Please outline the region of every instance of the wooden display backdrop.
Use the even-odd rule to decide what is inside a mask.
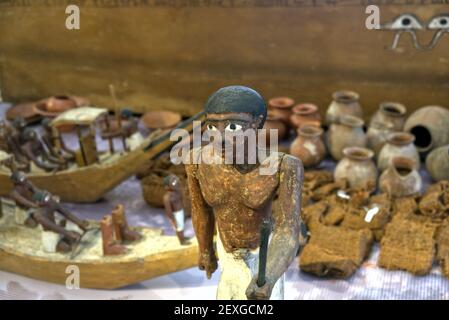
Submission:
[[[267,98],[277,95],[292,96],[297,102],[313,102],[318,104],[323,113],[330,101],[332,92],[339,89],[351,89],[359,92],[367,115],[371,114],[384,99],[402,102],[411,110],[430,104],[449,105],[449,34],[444,35],[432,51],[419,51],[414,48],[409,34],[403,34],[398,50],[392,51],[384,49],[392,43],[394,31],[369,30],[365,27],[366,7],[371,4],[378,4],[382,23],[389,22],[402,13],[414,13],[425,25],[435,15],[449,12],[449,0],[157,0],[0,0],[0,79],[4,100],[24,101],[61,93],[84,95],[97,105],[114,106],[107,90],[110,83],[115,85],[120,105],[130,106],[137,111],[169,109],[191,114],[201,109],[206,98],[221,85],[242,84],[256,88]],[[66,7],[69,3],[80,7],[80,30],[66,29]],[[419,42],[427,44],[434,34],[433,30],[418,31]]]

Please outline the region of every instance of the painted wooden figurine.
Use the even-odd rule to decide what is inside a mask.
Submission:
[[[25,121],[21,118],[17,118],[12,124],[4,120],[0,122],[0,128],[1,150],[14,155],[14,164],[18,169],[23,170],[30,170],[30,164],[27,158],[22,154],[20,146],[20,139],[21,131],[18,130],[23,130],[25,126]]]
[[[32,213],[39,207],[33,200],[33,196],[38,189],[29,181],[24,173],[19,171],[13,171],[10,179],[13,184],[13,188],[9,196],[16,202],[15,219],[16,223],[25,225],[29,227],[36,227],[38,222],[32,217]]]
[[[46,171],[55,171],[65,166],[66,162],[63,160],[53,156],[45,149],[44,145],[39,138],[38,134],[33,130],[29,129],[25,129],[21,137],[23,141],[21,145],[21,150],[24,155],[38,167]]]
[[[41,138],[50,155],[61,160],[61,159],[65,162],[74,161],[75,159],[76,151],[72,150],[66,146],[64,141],[56,130],[52,130],[54,129],[50,126],[51,118],[46,118],[41,122],[43,131]]]
[[[217,299],[283,299],[284,274],[298,252],[302,226],[300,215],[303,168],[301,161],[292,156],[272,151],[265,159],[259,159],[253,164],[248,161],[251,152],[245,152],[244,162],[238,165],[235,152],[232,164],[216,164],[214,157],[223,158],[227,148],[221,147],[218,152],[211,152],[211,144],[191,152],[191,163],[186,165],[189,186],[192,202],[192,220],[200,248],[199,268],[206,271],[208,279],[217,267],[217,254],[220,262],[221,276],[217,292]],[[241,85],[221,88],[209,98],[205,106],[207,131],[219,132],[223,136],[228,132],[232,132],[262,129],[267,113],[265,101],[256,91]],[[259,231],[268,224],[267,252],[262,244],[267,234]],[[213,242],[215,225],[217,226],[217,253],[215,251]],[[268,166],[272,166],[271,174],[261,173]],[[255,145],[244,141],[245,151]],[[272,208],[273,199],[278,193],[278,204]],[[236,144],[231,142],[231,149],[236,149]],[[263,282],[259,281],[263,273]]]
[[[174,175],[169,175],[164,178],[164,185],[166,192],[164,195],[163,200],[166,214],[168,218],[172,224],[176,232],[176,234],[181,244],[189,244],[188,240],[184,237],[184,233],[185,211],[184,213],[181,185],[180,181],[178,177]]]
[[[54,196],[48,192],[39,190],[34,193],[33,199],[39,207],[37,210],[32,213],[32,217],[42,226],[43,230],[42,235],[43,247],[46,252],[67,252],[73,249],[76,244],[81,240],[82,235],[87,229],[89,224],[88,221],[81,220],[60,204],[58,197]]]

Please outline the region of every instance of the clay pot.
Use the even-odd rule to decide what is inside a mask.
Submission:
[[[54,96],[40,101],[36,103],[37,112],[41,115],[45,117],[54,117],[63,112],[73,108],[77,107],[76,101],[68,96]]]
[[[335,160],[341,160],[343,157],[343,149],[353,146],[356,147],[367,147],[367,138],[365,133],[363,129],[364,121],[360,118],[349,115],[344,115],[340,117],[339,123],[332,123],[329,129],[328,138],[328,145],[329,151],[332,156]]]
[[[162,129],[162,130],[174,128],[181,120],[181,115],[178,113],[170,111],[151,111],[144,114],[141,119],[146,128],[153,130],[158,129]]]
[[[324,143],[322,139],[323,131],[320,127],[313,125],[302,125],[297,131],[298,136],[293,142],[290,148],[290,154],[295,156],[302,160],[303,165],[307,168],[315,166],[319,164],[324,158],[326,154],[326,149]]]
[[[29,123],[40,121],[44,117],[48,117],[52,118],[69,109],[77,107],[85,106],[90,104],[89,100],[83,97],[61,95],[59,96],[54,96],[35,102],[31,102],[14,105],[13,107],[9,108],[6,115],[8,120],[13,120],[19,117],[22,117]],[[67,126],[68,129],[71,126]]]
[[[279,117],[286,125],[288,128],[290,125],[290,117],[292,114],[292,108],[294,105],[295,101],[292,99],[288,97],[274,97],[276,98],[271,98],[268,102],[268,106],[275,116]]]
[[[310,124],[317,126],[321,126],[321,116],[316,105],[308,103],[298,104],[292,108],[292,114],[290,118],[290,122],[293,128],[297,129],[303,125]]]
[[[407,110],[405,106],[399,103],[393,102],[384,102],[380,104],[379,110],[375,113],[371,119],[370,123],[370,127],[375,123],[382,123],[386,125],[392,125],[393,131],[402,131],[404,126],[406,114]]]
[[[367,142],[368,148],[374,151],[376,159],[380,151],[385,144],[389,135],[394,132],[392,123],[384,122],[373,122],[367,132]]]
[[[372,159],[374,155],[373,151],[365,148],[355,147],[348,147],[343,150],[344,158],[338,163],[334,173],[335,182],[341,179],[346,179],[348,182],[351,189],[364,189],[369,191],[373,191],[376,189],[378,173],[376,167]]]
[[[36,111],[35,103],[33,102],[26,102],[28,103],[23,103],[15,105],[9,108],[6,112],[6,118],[10,121],[12,121],[20,117],[24,119],[27,123],[31,123],[36,122],[42,119],[42,118]]]
[[[424,154],[431,151],[433,149],[449,144],[449,109],[438,106],[428,106],[419,109],[409,116],[404,126],[404,130],[413,134],[416,138],[414,142],[417,148],[419,153]]]
[[[379,171],[384,171],[390,164],[393,158],[400,156],[404,157],[409,158],[414,161],[414,168],[419,170],[420,166],[420,158],[417,149],[413,143],[415,138],[412,134],[405,132],[394,132],[389,135],[387,139],[387,143],[383,146],[379,154],[377,162]]]
[[[326,115],[326,124],[329,125],[332,123],[338,122],[338,119],[343,115],[350,115],[355,116],[361,118],[363,117],[363,112],[361,107],[359,103],[359,97],[358,93],[351,91],[337,91],[332,94],[333,100],[329,106]]]
[[[403,197],[417,195],[420,193],[422,186],[422,179],[418,171],[415,169],[413,160],[405,157],[394,157],[387,169],[381,174],[379,181],[379,186],[380,190],[394,197]]]
[[[270,141],[270,130],[277,130],[278,134],[278,140],[280,141],[286,137],[287,131],[287,127],[280,117],[275,114],[274,112],[270,111],[268,111],[267,117],[263,128],[267,130],[266,135],[266,142],[267,146],[269,145]]]
[[[438,181],[445,180],[449,180],[449,145],[448,145],[434,149],[427,157],[426,160],[426,167],[434,181]]]

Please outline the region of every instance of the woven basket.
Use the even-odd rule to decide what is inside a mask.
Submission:
[[[142,179],[141,182],[142,190],[144,199],[148,205],[153,207],[162,208],[164,207],[163,198],[165,191],[164,185],[163,181],[165,176],[171,173],[164,170],[155,170],[147,176]]]
[[[163,198],[165,191],[163,181],[166,176],[170,174],[174,174],[179,177],[182,189],[183,203],[184,210],[186,218],[191,216],[191,202],[184,168],[182,166],[176,170],[171,170],[155,169],[148,175],[141,180],[141,185],[144,199],[148,205],[158,208],[164,208]]]

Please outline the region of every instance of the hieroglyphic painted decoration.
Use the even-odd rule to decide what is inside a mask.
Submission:
[[[436,30],[436,31],[431,41],[427,47],[425,48],[428,49],[433,49],[436,45],[441,37],[445,33],[449,33],[449,14],[442,14],[436,16],[431,19],[427,26],[428,31],[429,30]]]
[[[401,15],[397,17],[391,22],[389,22],[381,26],[380,30],[396,31],[391,47],[388,49],[394,50],[397,48],[400,38],[404,33],[408,33],[411,35],[415,49],[422,50],[417,38],[416,31],[425,29],[423,25],[417,17],[413,14],[406,13]]]
[[[407,33],[411,35],[414,47],[418,50],[430,50],[434,48],[443,34],[445,33],[449,33],[449,14],[441,14],[431,18],[425,28],[424,25],[415,14],[406,13],[397,17],[391,22],[381,25],[380,30],[394,31],[396,32],[391,45],[388,49],[393,50],[397,49],[400,38],[402,34]],[[417,31],[421,31],[424,30],[430,30],[428,31],[437,30],[429,44],[425,46],[421,45],[418,40]]]

